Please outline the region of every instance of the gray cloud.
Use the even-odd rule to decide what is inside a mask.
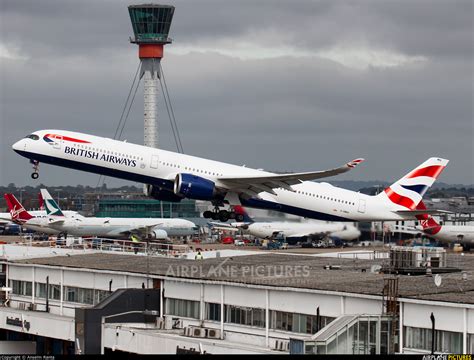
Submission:
[[[430,156],[442,156],[452,160],[441,179],[446,182],[474,184],[473,108],[472,2],[460,1],[454,5],[439,1],[382,2],[302,1],[295,2],[263,1],[256,2],[176,1],[176,12],[170,35],[176,42],[168,46],[163,64],[186,152],[223,161],[275,170],[309,170],[331,167],[358,156],[366,157],[368,162],[352,172],[336,179],[395,180]],[[1,6],[1,44],[25,59],[1,59],[1,77],[0,98],[1,114],[0,183],[32,184],[28,162],[12,152],[10,146],[17,139],[34,130],[45,128],[68,129],[112,137],[138,61],[135,46],[127,43],[131,30],[125,1],[53,1],[2,1]],[[401,56],[422,56],[423,62],[390,67],[369,66],[366,70],[355,69],[315,56],[281,56],[250,60],[243,60],[214,52],[177,54],[172,47],[206,45],[211,48],[245,41],[261,46],[263,54],[271,47],[295,48],[310,52],[342,46],[390,51]],[[97,176],[44,165],[41,177],[42,182],[53,185],[68,183],[96,184]],[[129,141],[142,142],[142,97],[139,92],[124,134]],[[175,149],[169,122],[162,105],[160,144],[164,149]]]

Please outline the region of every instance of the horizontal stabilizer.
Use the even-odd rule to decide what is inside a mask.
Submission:
[[[427,210],[403,210],[395,211],[395,213],[402,215],[421,215],[425,214],[434,215],[448,214],[452,214],[453,212],[445,210],[429,209],[425,209]]]

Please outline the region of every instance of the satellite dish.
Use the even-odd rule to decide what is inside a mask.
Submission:
[[[436,274],[434,278],[434,282],[437,287],[440,287],[442,282],[442,277],[438,274]]]

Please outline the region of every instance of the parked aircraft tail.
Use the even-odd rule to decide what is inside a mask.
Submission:
[[[441,230],[441,227],[430,214],[419,214],[421,215],[416,215],[416,217],[419,221],[421,226],[422,226],[423,232],[424,232],[430,235],[433,235],[437,233]],[[419,210],[426,210],[426,206],[422,200],[418,205],[416,209]]]
[[[46,212],[48,216],[60,216],[64,217],[64,215],[55,200],[54,200],[46,189],[41,189],[41,194],[43,199]]]
[[[243,216],[243,218],[242,222],[249,223],[253,223],[254,221],[248,214],[244,208],[240,205],[236,205],[235,207],[234,205],[234,210],[237,215],[239,215]]]
[[[23,206],[16,198],[13,194],[5,194],[4,197],[7,203],[8,208],[11,215],[12,221],[18,224],[19,223],[23,223],[33,218],[33,216],[27,212]]]

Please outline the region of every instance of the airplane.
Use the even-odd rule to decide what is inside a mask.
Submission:
[[[159,200],[180,202],[183,198],[210,201],[214,206],[214,211],[204,211],[204,217],[225,222],[231,218],[238,220],[235,211],[218,210],[227,204],[278,211],[305,217],[329,221],[374,221],[415,219],[415,208],[425,193],[448,164],[448,160],[436,157],[430,158],[379,194],[371,196],[333,186],[327,183],[318,183],[313,180],[341,174],[353,169],[365,159],[356,159],[340,167],[328,170],[297,173],[279,174],[220,162],[92,135],[62,130],[39,130],[16,142],[12,147],[15,152],[29,159],[33,166],[32,178],[39,178],[39,162],[114,177],[146,184],[147,195]]]
[[[195,234],[196,225],[192,222],[184,219],[170,218],[109,218],[87,217],[77,214],[67,217],[63,213],[62,211],[46,189],[41,189],[41,194],[44,200],[44,205],[48,215],[49,227],[67,235],[82,236],[90,235],[102,237],[121,238],[130,237],[133,233],[145,240],[155,239],[160,240],[165,240],[170,236],[187,236]]]
[[[10,212],[10,218],[12,222],[25,228],[31,230],[38,232],[43,233],[50,235],[57,235],[61,232],[48,226],[48,216],[43,214],[45,212],[39,212],[35,211],[37,216],[31,215],[33,214],[25,210],[23,206],[16,198],[13,194],[5,194],[4,197],[7,203],[7,206]]]
[[[442,243],[458,243],[470,247],[474,246],[474,226],[470,225],[441,225],[429,214],[421,214],[416,216],[421,226],[410,227],[398,226],[395,227],[396,231],[405,232],[416,234],[422,233],[427,236]],[[422,200],[417,206],[417,210],[425,210],[426,207]]]
[[[253,236],[264,239],[274,239],[283,236],[288,244],[295,244],[299,241],[318,240],[322,239],[326,237],[335,240],[351,241],[360,237],[361,233],[355,226],[345,223],[340,223],[303,222],[305,223],[283,221],[273,222],[255,222],[241,206],[235,206],[234,210],[244,216],[244,222],[236,222],[228,224],[224,223],[217,223],[211,222],[210,225],[218,229],[237,231],[241,229]]]
[[[40,210],[31,210],[28,212],[32,217],[37,218],[47,218],[47,214],[43,207],[44,202],[40,192],[39,196]],[[0,213],[0,225],[7,225],[16,223],[12,220],[11,213],[9,212],[7,213]],[[77,213],[78,212],[74,211],[67,210],[63,212],[65,216],[70,216]]]

